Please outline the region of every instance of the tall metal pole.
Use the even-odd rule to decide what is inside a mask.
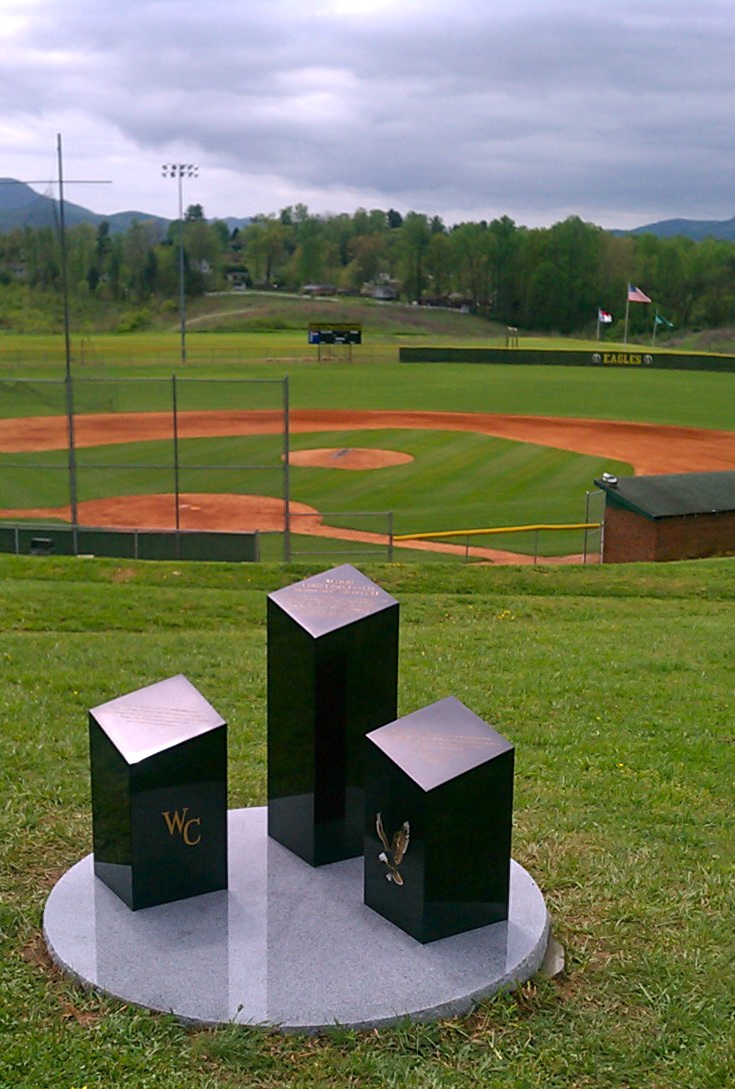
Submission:
[[[290,420],[289,397],[289,378],[285,375],[284,380],[283,409],[284,419],[283,452],[284,473],[283,478],[284,502],[284,562],[291,562],[291,530],[290,507]]]
[[[78,503],[73,386],[72,381],[68,279],[65,221],[63,163],[61,134],[57,134],[57,146],[59,201],[60,252],[62,272],[62,289],[64,336],[65,340],[65,383],[68,442],[68,459],[70,510],[72,529],[73,553],[78,554]],[[106,180],[72,179],[73,184],[112,184]],[[47,185],[54,183],[51,179],[30,180],[22,183],[26,185],[42,184]],[[0,184],[17,184],[16,180],[2,179]]]
[[[177,546],[177,553],[178,555],[180,524],[180,488],[179,455],[178,417],[176,375],[172,374],[172,398],[173,432],[174,474],[175,502],[175,523]]]
[[[186,303],[185,278],[184,231],[182,175],[179,171],[178,176],[179,239],[179,285],[181,361],[183,367],[186,363]]]
[[[62,272],[62,287],[65,352],[65,373],[68,449],[69,488],[73,551],[76,556],[78,549],[78,510],[73,391],[72,381],[68,283],[63,180],[63,167],[61,135],[57,133],[57,147],[60,220],[60,249]]]
[[[185,280],[184,227],[183,196],[183,178],[196,178],[198,174],[198,166],[194,164],[172,163],[162,165],[162,176],[176,178],[178,183],[179,252],[179,297],[180,319],[180,350],[182,367],[186,364],[186,303]]]

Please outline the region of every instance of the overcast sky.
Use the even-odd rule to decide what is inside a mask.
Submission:
[[[198,163],[200,176],[184,185],[184,203],[202,203],[207,217],[275,212],[301,201],[313,212],[351,212],[360,206],[440,214],[447,223],[509,215],[520,225],[549,225],[573,213],[605,227],[630,227],[666,218],[727,219],[735,215],[735,0],[394,0],[117,0],[0,0],[0,176],[29,180],[56,177],[56,136],[62,134],[67,199],[103,213],[133,209],[173,217],[178,209],[175,182],[161,178],[162,162]],[[71,186],[72,179],[108,179],[111,185]]]

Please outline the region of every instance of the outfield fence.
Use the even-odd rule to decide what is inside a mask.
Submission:
[[[431,347],[400,347],[399,362],[408,364],[439,363],[528,365],[581,366],[606,368],[686,370],[728,372],[735,372],[735,356],[699,353],[671,352],[628,346],[621,348],[607,347],[602,343],[594,349],[552,349],[524,348],[521,341],[519,346],[473,348]]]

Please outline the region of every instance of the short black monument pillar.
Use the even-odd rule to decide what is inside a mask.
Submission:
[[[363,853],[364,793],[364,734],[394,719],[397,712],[398,602],[351,565],[344,565],[269,594],[267,606],[268,678],[268,834],[315,867]]]
[[[416,939],[424,943],[507,919],[509,902],[514,750],[509,742],[455,698],[449,697],[371,732],[366,740],[366,800],[364,903]]]
[[[94,873],[134,910],[227,888],[227,758],[226,723],[186,678],[178,675],[115,699],[90,710],[89,717],[93,826]]]

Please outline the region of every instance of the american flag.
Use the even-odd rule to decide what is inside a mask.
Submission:
[[[628,302],[651,303],[652,301],[641,289],[629,283],[628,294]]]

